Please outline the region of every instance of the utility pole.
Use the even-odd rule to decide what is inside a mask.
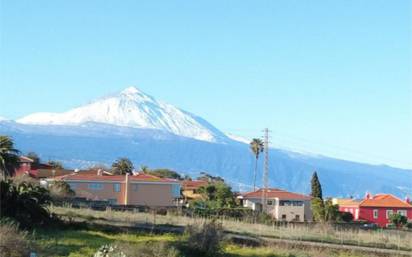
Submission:
[[[262,205],[262,212],[266,211],[267,207],[267,195],[269,179],[269,133],[269,129],[265,127],[264,132],[264,161],[263,180],[263,186],[261,203]]]

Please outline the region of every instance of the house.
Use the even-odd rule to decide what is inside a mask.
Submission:
[[[27,157],[23,156],[19,156],[19,167],[15,169],[15,171],[14,175],[17,176],[25,174],[27,174],[31,171],[32,167],[33,160]]]
[[[308,221],[312,221],[311,198],[312,197],[301,194],[290,192],[284,190],[273,188],[269,188],[271,189],[267,189],[266,194],[267,204],[266,202],[267,209],[266,211],[277,220],[284,221],[297,221],[301,222]],[[264,189],[259,189],[259,190],[242,194],[238,198],[242,203],[244,207],[248,207],[258,211],[262,210],[262,197],[263,193],[265,193]]]
[[[75,192],[77,197],[83,197],[90,200],[104,200],[108,201],[112,204],[121,205],[133,205],[138,206],[161,207],[176,206],[178,197],[180,199],[180,185],[178,181],[173,179],[161,178],[147,174],[139,173],[131,175],[112,175],[99,170],[95,173],[89,173],[83,174],[79,172],[58,177],[55,179],[64,181],[68,183],[71,189]]]
[[[186,202],[189,200],[196,200],[201,199],[202,196],[198,193],[198,189],[203,186],[206,186],[208,183],[208,181],[202,180],[185,180],[181,182],[182,190],[182,194],[184,198],[185,202]]]
[[[360,200],[346,199],[334,199],[333,202],[339,205],[339,211],[344,212],[349,212],[353,214],[354,220],[365,221],[379,225],[381,227],[387,227],[390,223],[389,216],[394,213],[398,213],[405,216],[410,220],[412,220],[412,206],[408,200],[404,201],[392,195],[388,194],[378,194],[374,196],[367,194],[364,199]]]
[[[72,174],[76,171],[72,170],[66,169],[59,169],[44,167],[46,168],[42,168],[32,169],[30,172],[30,174],[33,178],[40,179],[50,178],[57,177],[65,175]]]
[[[29,158],[24,156],[20,156],[19,159],[19,166],[15,171],[14,177],[15,176],[28,175],[33,178],[40,179],[60,176],[70,174],[74,172],[74,170],[60,169],[56,169],[52,166],[48,164],[38,163],[34,163],[34,161],[33,160]]]

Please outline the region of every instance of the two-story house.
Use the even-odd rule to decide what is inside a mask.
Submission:
[[[76,196],[86,198],[90,200],[107,200],[113,204],[155,207],[160,207],[177,206],[177,200],[180,196],[180,184],[177,180],[158,177],[141,173],[130,175],[112,175],[98,170],[96,174],[81,174],[80,172],[55,178],[65,181],[69,184],[71,189],[75,191]]]
[[[312,221],[311,198],[312,197],[301,194],[290,192],[284,190],[273,188],[271,188],[266,190],[266,212],[272,216],[277,220],[282,221],[296,221],[301,222],[308,221]],[[252,192],[241,194],[238,198],[242,203],[244,207],[248,207],[258,211],[262,210],[262,197],[264,193],[263,189],[259,189],[259,190]]]

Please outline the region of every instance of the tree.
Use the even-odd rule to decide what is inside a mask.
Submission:
[[[114,174],[123,175],[127,174],[132,174],[132,172],[134,168],[133,163],[127,158],[118,158],[112,165],[112,170]]]
[[[151,170],[145,173],[163,178],[169,178],[173,179],[182,180],[182,178],[180,174],[172,170],[164,168],[160,168],[162,169],[157,169]]]
[[[202,195],[203,200],[201,205],[211,208],[215,208],[232,207],[236,205],[233,193],[230,187],[223,182],[219,181],[220,182],[209,183],[208,185],[200,187],[197,192]]]
[[[50,160],[47,164],[49,165],[54,169],[63,169],[63,164],[61,162],[57,161]]]
[[[257,190],[256,189],[256,177],[258,165],[258,159],[260,155],[260,153],[262,153],[264,149],[264,145],[261,139],[253,138],[250,144],[250,148],[255,158],[255,164],[253,180],[253,191]]]
[[[331,199],[329,197],[328,199],[324,201],[317,197],[312,199],[311,203],[313,215],[314,220],[318,222],[333,222],[337,221],[340,217],[339,209],[338,205],[333,204]]]
[[[38,165],[40,163],[40,159],[38,155],[34,152],[29,152],[26,156],[32,160],[33,160],[33,164],[36,165]]]
[[[58,198],[62,198],[71,197],[75,195],[75,192],[70,188],[69,184],[64,181],[54,181],[49,187],[49,189],[51,196]]]
[[[202,175],[197,178],[199,180],[207,181],[211,183],[216,182],[224,182],[224,179],[222,177],[218,176],[213,176],[205,172],[200,172],[200,175]]]
[[[315,198],[323,199],[322,196],[322,190],[321,185],[318,178],[317,173],[316,171],[315,171],[312,176],[311,183],[311,196]]]
[[[311,202],[311,205],[313,216],[314,221],[320,222],[324,222],[325,220],[325,208],[323,200],[319,198],[313,198]]]
[[[394,224],[397,228],[400,228],[405,225],[407,224],[407,217],[404,216],[399,213],[394,213],[389,216],[389,219],[393,225]]]
[[[188,175],[187,174],[183,176],[185,177],[183,179],[185,180],[192,181],[192,178]]]
[[[339,211],[339,206],[332,203],[332,201],[329,197],[324,203],[324,207],[325,219],[326,222],[335,222],[340,218]]]
[[[149,167],[145,165],[141,165],[140,167],[140,171],[144,173],[146,173],[150,172],[150,171]]]
[[[4,177],[11,176],[15,173],[15,169],[19,167],[20,163],[19,162],[19,155],[18,157],[19,152],[18,150],[14,148],[14,144],[11,138],[7,136],[4,136],[0,135],[0,170],[3,176]]]

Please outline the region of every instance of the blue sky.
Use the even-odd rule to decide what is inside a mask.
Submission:
[[[85,103],[94,98],[134,85],[154,96],[205,118],[221,130],[248,137],[261,136],[261,128],[268,127],[272,130],[272,145],[296,150],[373,163],[385,163],[401,167],[412,168],[412,79],[411,1],[347,1],[143,1],[16,1],[6,0],[1,2],[0,88],[0,116],[15,119],[33,112],[46,111],[61,112]]]

